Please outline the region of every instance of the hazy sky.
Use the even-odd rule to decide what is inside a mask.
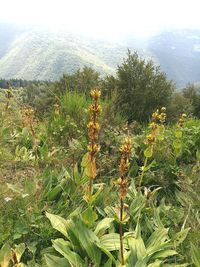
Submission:
[[[200,18],[199,14],[200,10],[200,0],[0,0],[0,4],[1,10],[0,15],[0,19],[25,24],[37,24],[52,27],[62,27],[64,28],[78,31],[96,36],[114,37],[131,32],[135,32],[144,35],[149,35],[160,29],[172,27],[178,28],[193,27],[200,27]]]

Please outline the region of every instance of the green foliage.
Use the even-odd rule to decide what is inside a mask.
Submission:
[[[124,200],[124,215],[122,219],[124,251],[126,266],[146,267],[161,266],[186,266],[192,263],[198,265],[200,230],[199,208],[200,204],[199,179],[200,123],[198,119],[190,118],[180,126],[180,124],[162,125],[158,130],[155,142],[150,145],[144,141],[151,132],[151,128],[136,123],[128,124],[113,108],[113,99],[109,99],[106,95],[112,94],[112,90],[106,93],[101,104],[104,110],[100,122],[101,126],[100,139],[101,150],[97,158],[97,176],[93,182],[93,194],[89,200],[87,197],[89,162],[86,155],[88,108],[90,101],[87,94],[70,90],[58,95],[59,113],[55,113],[53,105],[48,107],[47,116],[34,118],[34,125],[37,142],[37,161],[33,156],[33,146],[30,128],[23,123],[15,96],[7,113],[1,105],[0,123],[0,262],[5,262],[3,266],[12,259],[11,247],[17,256],[18,266],[40,267],[45,266],[121,266],[119,231],[120,215],[118,206],[119,200],[118,192],[114,182],[119,175],[118,166],[120,154],[119,148],[128,131],[134,148],[130,162],[128,177],[128,193]],[[33,101],[36,99],[32,89]]]
[[[139,57],[136,52],[132,54],[129,50],[127,57],[122,64],[118,67],[117,74],[117,88],[118,96],[116,104],[116,108],[123,114],[127,117],[128,121],[130,122],[134,120],[140,121],[148,121],[149,118],[153,111],[159,107],[168,106],[170,99],[172,93],[174,89],[174,85],[166,79],[166,75],[160,71],[159,67],[155,67],[152,61],[147,62]]]

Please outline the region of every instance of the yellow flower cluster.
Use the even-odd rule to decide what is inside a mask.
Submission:
[[[12,92],[9,88],[6,92],[6,97],[7,101],[5,106],[5,110],[9,110],[10,108],[10,103],[11,99],[13,96]]]
[[[158,108],[152,115],[152,121],[156,123],[164,124],[166,119],[166,109],[167,108],[163,107],[159,110]]]
[[[91,95],[93,102],[90,106],[89,108],[90,116],[90,120],[87,126],[88,130],[89,143],[88,147],[88,151],[92,157],[100,150],[100,145],[97,143],[100,129],[100,126],[97,120],[98,120],[98,117],[102,110],[101,106],[98,102],[99,98],[101,95],[101,91],[96,88],[92,90],[91,91],[90,95]]]
[[[88,152],[93,155],[94,155],[100,151],[100,145],[98,144],[93,144],[92,146],[91,142],[87,147]]]
[[[100,126],[99,123],[92,121],[90,121],[87,126],[88,130],[88,135],[90,140],[94,140],[92,139],[96,140],[98,139],[98,135],[100,130]]]
[[[101,91],[96,88],[94,89],[92,89],[90,93],[91,97],[95,100],[98,100],[99,99],[101,95]]]
[[[120,188],[120,198],[125,198],[127,194],[128,190],[128,181],[125,177],[124,179],[120,178],[114,183]]]
[[[34,111],[32,107],[25,107],[23,110],[24,115],[28,117],[32,116],[34,113]]]
[[[32,124],[33,122],[34,109],[31,107],[24,107],[21,109],[21,113],[22,121],[24,126],[27,124]]]
[[[120,177],[115,183],[120,189],[120,197],[123,198],[126,196],[128,189],[128,181],[126,177],[126,175],[128,171],[130,158],[132,154],[133,147],[132,142],[130,137],[127,137],[121,147],[120,146],[121,157],[119,165],[119,169]]]
[[[187,116],[184,112],[182,115],[181,113],[181,116],[178,122],[178,124],[180,127],[184,127],[183,126],[186,120]]]
[[[155,133],[155,131],[151,133],[152,134],[147,135],[145,142],[145,144],[151,145],[155,143],[156,138]]]
[[[150,130],[151,128],[151,132],[150,134],[146,136],[146,139],[144,143],[148,145],[152,145],[154,144],[156,140],[156,136],[158,128],[160,127],[160,128],[164,127],[164,124],[166,120],[166,109],[167,108],[163,107],[159,110],[158,108],[154,113],[153,111],[152,117],[152,121],[149,125]]]

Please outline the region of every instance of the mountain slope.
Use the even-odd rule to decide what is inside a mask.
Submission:
[[[76,34],[71,34],[63,32],[49,31],[45,29],[35,29],[30,27],[22,28],[11,25],[0,23],[0,78],[20,78],[30,80],[36,79],[49,80],[56,80],[64,73],[73,73],[85,65],[93,68],[103,74],[114,74],[116,70],[117,65],[121,63],[127,52],[127,47],[133,51],[137,50],[141,56],[147,59],[152,59],[157,64],[161,66],[161,70],[165,72],[169,79],[173,79],[176,83],[179,89],[187,84],[200,81],[200,31],[196,30],[188,30],[163,32],[150,38],[139,38],[136,36],[125,36],[117,43],[94,39]]]
[[[29,31],[19,35],[13,39],[5,53],[0,58],[0,76],[7,79],[12,78],[34,79],[53,80],[57,79],[65,72],[71,73],[86,65],[94,68],[103,74],[109,74],[114,73],[117,65],[124,57],[127,49],[118,45],[96,40],[70,34],[60,33],[59,34],[47,32],[47,33],[40,31]]]
[[[167,73],[168,77],[176,81],[179,87],[184,85],[189,82],[196,82],[200,81],[200,31],[188,30],[181,30],[183,31],[165,32],[155,37],[150,40],[148,48],[152,53],[154,55],[154,59],[158,62],[162,69]]]

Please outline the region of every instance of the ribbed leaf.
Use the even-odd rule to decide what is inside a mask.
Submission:
[[[97,219],[98,217],[96,213],[92,208],[90,205],[85,211],[81,214],[83,221],[85,224],[90,226],[94,224],[94,223]]]
[[[193,264],[197,267],[199,267],[200,265],[200,250],[191,243],[191,257]]]
[[[191,228],[185,228],[187,229],[183,229],[179,232],[174,235],[172,240],[174,243],[175,247],[176,247],[182,243],[185,239],[187,236],[190,229]]]
[[[97,248],[96,243],[99,243],[99,240],[97,236],[82,222],[80,218],[74,222],[74,227],[70,229],[70,230],[79,241],[82,248],[85,249],[89,257],[93,262],[97,266],[99,266],[101,258],[101,252],[99,248]]]
[[[137,260],[141,260],[145,258],[147,253],[146,254],[146,249],[143,241],[141,237],[136,238],[138,239],[134,238],[128,238],[128,244],[131,251],[130,257],[132,257],[135,261],[136,264]]]
[[[112,262],[116,263],[116,261],[112,254],[111,255],[110,251],[106,250],[108,249],[106,248],[101,244],[98,243],[96,244],[98,248],[100,248],[101,251],[108,256],[111,261]]]
[[[46,215],[47,217],[50,221],[52,225],[52,227],[60,232],[65,236],[68,237],[68,235],[67,231],[71,226],[71,222],[70,220],[66,220],[63,218],[57,215],[51,214],[47,212],[46,211]]]
[[[167,244],[166,241],[168,238],[168,229],[164,228],[160,229],[158,229],[154,231],[148,240],[146,244],[147,250],[147,254],[149,254],[149,255],[154,253],[161,249],[163,249],[163,245]]]
[[[99,222],[96,227],[95,231],[94,231],[96,235],[100,236],[104,234],[107,229],[110,228],[111,224],[114,220],[114,218],[105,218]]]
[[[155,261],[155,262],[147,265],[147,267],[160,267],[163,262],[164,261],[158,260]]]
[[[7,242],[6,244],[4,244],[0,251],[0,266],[3,267],[8,267],[10,259],[11,259],[11,248]]]
[[[62,258],[49,254],[45,254],[44,257],[46,263],[48,267],[56,267],[54,266],[61,267],[71,267],[71,266],[68,261],[64,258]]]
[[[104,265],[104,267],[112,267],[113,265],[112,264],[112,260],[110,258]]]
[[[14,250],[16,255],[17,261],[20,262],[21,257],[23,254],[25,250],[25,248],[26,248],[24,243],[20,243],[22,244],[16,245]]]
[[[116,251],[120,249],[120,238],[119,234],[115,233],[110,233],[112,234],[102,235],[104,236],[100,237],[100,241],[101,245],[107,249],[109,251]],[[124,239],[124,248],[128,249],[128,244],[126,239]]]
[[[154,254],[152,258],[150,259],[164,259],[170,256],[173,256],[178,254],[175,250],[167,249],[162,250],[164,251],[159,251],[155,253]]]
[[[85,264],[84,262],[78,254],[70,250],[69,246],[69,242],[64,241],[66,240],[61,239],[57,239],[52,241],[53,245],[53,246],[55,249],[57,251],[68,260],[69,263],[73,266],[81,267],[85,266]]]

